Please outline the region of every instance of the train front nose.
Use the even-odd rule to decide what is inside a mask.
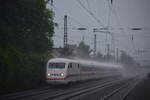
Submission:
[[[47,83],[52,84],[57,84],[66,83],[66,77],[64,72],[55,73],[57,72],[53,73],[47,73]]]
[[[66,77],[65,79],[66,75],[65,71],[66,73],[65,65],[67,65],[63,62],[52,62],[48,64],[47,71],[47,76],[46,74],[47,79],[47,83],[53,84],[54,83],[62,83],[66,81],[66,79],[65,81]]]
[[[64,73],[62,72],[60,73],[47,73],[47,78],[54,79],[64,79],[65,77]]]

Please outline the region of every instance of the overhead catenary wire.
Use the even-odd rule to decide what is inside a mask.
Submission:
[[[110,23],[111,19],[110,21],[112,10],[113,5],[112,4],[112,0],[110,5],[110,3],[108,3],[109,7],[108,18],[107,26],[106,26],[109,30],[110,28]],[[106,38],[105,40],[107,43],[108,38],[107,40],[108,36],[107,35],[109,34],[106,34]],[[113,33],[112,32],[112,34],[113,34]]]
[[[114,37],[114,35],[111,31],[110,33],[110,30],[108,29],[110,21],[108,21],[108,23],[107,28],[101,21],[101,20],[96,17],[93,12],[85,7],[85,5],[83,5],[83,4],[80,0],[76,0],[82,7],[83,8],[97,21],[102,27],[104,29],[106,29],[104,33],[109,34],[110,34],[112,39],[111,40],[111,50],[113,53],[114,49],[113,51],[114,45],[112,44],[115,44],[114,39],[115,41]],[[113,2],[112,0],[111,0],[111,7]],[[110,10],[110,14],[111,16],[111,12]],[[107,36],[106,34],[106,38],[107,40]],[[109,17],[109,19],[110,19],[110,18]],[[95,32],[96,32],[96,31],[95,30]]]
[[[86,7],[80,0],[76,0],[79,4],[87,13],[91,15],[92,18],[96,20],[96,22],[100,24],[101,27],[105,29],[106,28],[107,28],[101,21],[101,20],[96,17],[92,11],[91,11],[87,8]],[[110,30],[105,30],[104,34],[105,33],[107,33],[111,35],[112,37],[112,32],[108,31]],[[102,30],[102,32],[103,32],[103,31]]]
[[[108,19],[108,23],[107,26],[109,30],[110,27],[110,20],[113,7],[113,0],[111,0],[111,3],[109,3],[109,12]],[[114,51],[115,53],[115,36],[114,35],[116,34],[112,33],[111,46],[111,51],[113,52]]]
[[[84,7],[84,10],[88,12],[100,25],[104,28],[105,28],[104,24],[100,21],[102,20],[100,20],[95,16],[93,12],[86,8],[80,0],[76,0],[80,5],[83,9]]]
[[[87,1],[89,11],[92,11],[89,1],[90,0],[86,0],[86,3]]]
[[[53,37],[63,39],[63,36],[56,35]],[[70,41],[74,43],[77,43],[73,40],[71,39],[67,39]]]
[[[132,39],[130,38],[131,35],[128,35],[127,32],[125,32],[124,28],[122,26],[121,22],[120,21],[118,14],[117,14],[116,9],[113,6],[112,11],[115,16],[116,19],[116,21],[119,27],[119,30],[121,30],[122,33],[124,34],[126,34],[126,36],[130,42],[133,49],[131,49],[131,50],[129,49],[130,51],[133,51],[133,53],[136,52],[137,49],[136,49],[137,47],[135,46],[134,39]],[[131,32],[132,36],[134,35]],[[127,36],[129,36],[128,38]],[[129,32],[130,33],[130,32]],[[133,38],[133,37],[132,37]]]
[[[68,15],[68,19],[69,18],[76,23],[81,26],[86,27],[84,28],[89,28],[89,26],[85,25],[84,26],[81,22],[77,20],[73,17]]]
[[[124,28],[123,28],[121,23],[120,22],[119,17],[114,7],[113,6],[112,10],[114,14],[116,17],[115,16],[118,26],[122,28],[121,29],[122,33],[127,34],[126,37],[127,36],[129,35],[125,32]],[[136,50],[136,48],[133,40],[129,38],[128,37],[129,41],[131,41],[132,46],[133,48],[133,52],[137,51]]]
[[[76,0],[84,10],[90,14],[100,25],[101,26],[103,26],[101,27],[105,29],[106,28],[106,27],[101,21],[101,20],[96,17],[93,12],[86,8],[84,4],[83,6],[83,4],[80,0]],[[108,30],[107,31],[105,30],[105,32],[104,31],[100,31],[102,32],[107,33],[105,34],[110,34],[112,36],[113,33]]]

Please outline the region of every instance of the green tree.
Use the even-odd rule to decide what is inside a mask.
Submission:
[[[53,21],[53,12],[46,8],[47,2],[44,0],[0,0],[0,91],[1,89],[0,93],[1,95],[1,92],[13,92],[19,90],[27,89],[32,88],[36,86],[39,87],[43,81],[44,84],[45,74],[45,65],[47,58],[48,52],[50,53],[52,48],[52,44],[53,44],[51,39],[53,35],[54,26]],[[20,85],[17,84],[19,83]]]
[[[96,56],[96,59],[99,60],[103,60],[104,59],[102,54],[99,52],[98,52]]]
[[[54,29],[52,20],[53,15],[51,11],[49,11],[46,7],[46,2],[43,0],[1,0],[0,3],[0,13],[1,11],[0,20],[0,35],[1,33],[0,42],[1,46],[5,47],[11,45],[12,47],[12,45],[23,50],[27,52],[34,52],[41,53],[46,52],[52,47],[52,43],[51,38],[53,34],[53,29]]]
[[[127,55],[125,51],[121,51],[120,61],[124,64],[135,64],[135,62],[133,58],[134,57],[132,57],[128,55]]]
[[[84,41],[81,41],[79,44],[78,48],[80,57],[87,58],[85,57],[89,57],[90,51],[91,53],[90,46],[84,43]]]

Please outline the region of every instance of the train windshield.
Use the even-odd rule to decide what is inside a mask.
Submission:
[[[56,68],[60,69],[65,68],[65,63],[49,63],[48,69],[49,68],[55,68],[58,69]]]

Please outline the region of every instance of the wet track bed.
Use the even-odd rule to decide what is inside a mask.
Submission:
[[[101,82],[105,82],[118,79],[118,77],[116,78],[112,77],[110,78],[111,77],[107,78],[95,80],[92,80],[79,82],[73,83],[66,85],[50,85],[42,88],[30,90],[21,92],[14,93],[2,96],[0,96],[0,100],[5,100],[20,99],[27,99],[25,100],[32,99],[40,99],[44,97],[50,96],[55,94],[64,92],[65,91],[76,89],[81,89],[86,87],[90,87],[90,86]]]
[[[1,100],[10,100],[14,99],[25,100],[84,100],[82,99],[89,100],[121,100],[119,99],[115,99],[117,98],[115,97],[120,98],[120,97],[117,97],[121,94],[121,90],[123,94],[125,93],[128,93],[130,89],[132,89],[139,81],[139,79],[135,78],[124,78],[126,79],[118,78],[106,78],[108,79],[95,80],[91,81],[87,81],[74,83],[67,85],[60,85],[54,86],[50,85],[50,88],[46,87],[42,89],[38,90],[35,91],[35,90],[27,92],[15,94],[13,95],[0,96]],[[122,97],[126,95],[122,95],[120,96]],[[110,97],[112,98],[114,99],[110,99]]]
[[[125,100],[150,100],[150,78],[146,78],[144,79],[137,85],[135,89],[134,88]]]
[[[126,99],[135,86],[142,80],[142,78],[136,77],[134,78],[127,79],[116,83],[115,83],[110,86],[106,86],[106,88],[101,88],[94,91],[90,93],[85,94],[72,99],[73,100],[126,100]]]

